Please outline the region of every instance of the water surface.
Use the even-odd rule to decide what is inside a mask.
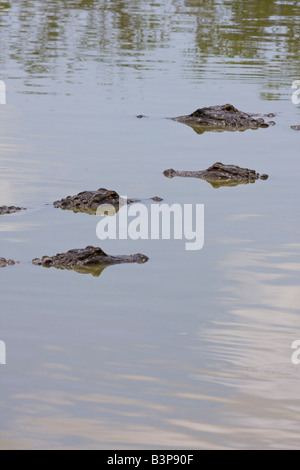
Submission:
[[[0,449],[90,448],[108,449],[209,448],[299,448],[299,368],[291,364],[291,344],[300,337],[299,292],[300,236],[299,209],[299,134],[289,127],[300,123],[300,108],[291,102],[293,80],[299,79],[299,22],[298,1],[164,1],[33,1],[17,0],[0,4],[0,79],[7,83],[7,104],[0,107],[0,204],[27,206],[25,213],[0,217],[1,256],[22,261],[18,266],[1,269],[0,339],[7,345],[7,366],[0,366]],[[102,187],[116,190],[119,194],[142,198],[159,196],[169,203],[205,203],[205,248],[198,252],[186,252],[182,241],[146,241],[114,240],[102,242],[101,249],[112,254],[144,253],[151,259],[146,265],[109,266],[98,278],[69,271],[32,267],[31,259],[100,243],[96,236],[97,217],[53,209],[52,202],[71,194]],[[202,106],[227,103],[249,112],[276,113],[276,126],[256,131],[196,134],[191,128],[163,118],[187,114]],[[270,175],[269,180],[231,188],[215,189],[202,180],[163,177],[164,169],[203,170],[217,161],[248,167]],[[143,113],[150,119],[139,120],[134,116]]]

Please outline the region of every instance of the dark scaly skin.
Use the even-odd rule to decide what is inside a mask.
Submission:
[[[208,181],[213,187],[217,188],[223,186],[235,186],[239,184],[244,184],[253,183],[259,179],[267,180],[269,175],[261,175],[252,170],[245,168],[241,168],[234,165],[225,165],[221,163],[216,163],[206,170],[202,171],[176,171],[172,169],[167,170],[163,173],[167,177],[172,178],[177,176],[182,177],[189,177],[202,179]]]
[[[130,199],[126,200],[121,198],[117,192],[101,188],[96,191],[86,191],[82,192],[77,195],[73,196],[69,196],[59,201],[54,202],[53,204],[55,208],[60,208],[64,210],[71,210],[76,213],[81,212],[93,215],[96,215],[98,207],[106,205],[111,205],[117,210],[126,204],[131,204],[137,202],[141,202],[137,199]],[[162,201],[162,199],[156,197],[151,200],[158,202]]]
[[[102,249],[90,246],[89,246],[84,249],[74,249],[62,254],[58,254],[52,257],[46,256],[40,259],[38,257],[31,262],[36,266],[53,267],[60,269],[74,270],[80,273],[91,274],[98,277],[107,266],[112,265],[128,263],[133,263],[144,264],[150,259],[146,256],[141,254],[113,256],[106,254]]]
[[[240,111],[230,104],[226,104],[226,105],[203,108],[198,109],[190,115],[176,117],[171,119],[178,122],[184,123],[192,127],[197,133],[201,134],[206,131],[237,131],[235,130],[243,131],[249,129],[267,128],[276,123],[272,122],[267,123],[264,119],[257,114],[243,113],[245,112]],[[266,117],[274,117],[274,114],[270,114]]]
[[[0,268],[3,268],[7,266],[13,266],[17,264],[19,264],[19,262],[18,261],[10,260],[12,259],[7,260],[4,258],[0,258]]]
[[[13,206],[7,207],[9,206],[1,206],[0,209],[0,215],[7,215],[16,213],[22,211],[27,209]]]

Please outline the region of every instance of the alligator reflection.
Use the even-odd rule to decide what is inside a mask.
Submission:
[[[260,128],[258,127],[253,128],[245,127],[232,127],[228,126],[220,127],[215,127],[212,125],[206,125],[189,122],[184,122],[180,121],[184,124],[190,127],[199,135],[201,135],[207,132],[223,133],[224,132],[244,132],[249,129],[254,130],[256,130]]]
[[[74,267],[63,267],[53,266],[57,268],[55,269],[63,270],[67,270],[74,271],[80,274],[90,274],[94,277],[100,277],[103,272],[108,266],[109,265],[98,265],[96,266]],[[49,266],[44,266],[49,269],[51,267]]]

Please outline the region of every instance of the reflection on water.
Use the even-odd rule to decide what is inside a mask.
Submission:
[[[300,244],[284,245],[272,254],[267,251],[248,248],[227,253],[218,266],[225,280],[220,299],[224,319],[211,320],[211,327],[199,329],[196,343],[190,335],[188,344],[188,365],[184,356],[172,363],[165,356],[154,359],[157,346],[149,344],[149,355],[142,367],[137,357],[131,367],[118,356],[117,362],[113,361],[110,354],[117,330],[101,348],[97,357],[98,369],[89,364],[86,371],[81,364],[70,366],[67,361],[42,362],[31,379],[48,381],[49,387],[35,391],[12,393],[9,405],[16,415],[13,426],[18,432],[2,434],[0,447],[68,448],[129,449],[143,448],[214,449],[248,448],[281,449],[299,448],[299,425],[296,417],[299,412],[299,369],[291,364],[291,344],[300,332],[298,275],[300,264]],[[53,345],[47,347],[54,357],[66,357],[68,348],[59,349]],[[201,356],[206,356],[206,369],[199,365]],[[87,380],[94,384],[91,388],[84,384]],[[162,376],[166,367],[171,375]],[[184,372],[185,382],[181,378],[180,371]],[[21,436],[28,436],[28,440],[21,440]],[[29,441],[34,434],[35,440]],[[158,354],[164,354],[160,348]]]
[[[59,270],[65,270],[74,271],[80,274],[89,274],[93,276],[94,277],[100,277],[103,272],[106,268],[111,267],[114,265],[112,264],[97,264],[93,265],[90,265],[77,267],[63,266],[51,266]],[[50,266],[46,266],[45,264],[44,268],[50,269],[52,267]],[[117,264],[119,263],[114,263]]]
[[[210,126],[208,125],[204,126],[200,124],[188,122],[183,123],[193,129],[195,133],[199,135],[203,135],[206,132],[210,132],[221,133],[226,131],[227,132],[244,132],[247,130],[258,130],[258,128],[254,129],[252,128],[250,129],[246,127],[245,128],[235,127],[225,127],[227,126],[222,127],[218,127]]]
[[[150,424],[146,425],[130,424],[125,428],[118,424],[116,417],[122,417],[127,419],[129,423],[133,420],[150,421],[155,417],[170,411],[164,406],[156,406],[151,403],[127,399],[115,399],[110,396],[99,395],[79,396],[76,401],[70,401],[70,397],[60,396],[57,392],[52,395],[38,396],[19,396],[13,397],[26,402],[28,416],[15,423],[24,435],[31,435],[33,431],[39,435],[38,441],[33,444],[39,448],[48,448],[51,441],[56,448],[76,449],[76,444],[62,445],[58,441],[68,438],[72,443],[80,442],[83,448],[82,442],[86,442],[86,449],[136,449],[137,443],[139,448],[148,449],[159,449],[163,441],[165,447],[175,449],[197,449],[201,448],[222,449],[222,446],[216,446],[204,437],[200,439],[191,435],[178,427],[177,431],[171,428],[171,423],[166,423],[165,428],[155,426]],[[90,417],[78,419],[74,418],[66,411],[63,415],[58,411],[62,409],[67,410],[73,406],[96,408],[105,412],[109,406],[115,410],[115,421]],[[31,406],[32,402],[38,403],[45,417],[35,417],[35,406]],[[30,447],[30,442],[25,441],[20,447]],[[9,436],[6,440],[9,444]],[[50,413],[52,417],[46,416]]]
[[[233,402],[226,411],[229,428],[227,442],[234,447],[252,446],[251,447],[295,448],[299,447],[299,427],[294,418],[300,412],[299,399],[299,387],[300,369],[292,365],[291,359],[292,355],[291,344],[300,336],[300,319],[299,314],[300,292],[298,274],[300,266],[300,245],[284,246],[276,254],[256,249],[239,250],[229,254],[220,265],[226,280],[222,303],[231,316],[226,322],[214,321],[211,329],[201,331],[200,336],[205,342],[216,364],[222,363],[222,373],[217,366],[208,373],[207,380],[227,387],[232,390]]]
[[[18,268],[1,270],[1,338],[7,345],[7,366],[1,368],[1,417],[0,448],[178,448],[299,447],[299,369],[291,365],[291,344],[300,335],[299,298],[299,158],[299,136],[288,127],[298,122],[299,107],[291,102],[291,85],[299,76],[299,21],[298,2],[282,0],[207,0],[125,1],[118,0],[44,1],[15,0],[0,3],[0,79],[7,83],[7,105],[0,105],[0,205],[18,205],[29,208],[25,213],[0,218],[1,256],[22,261]],[[63,195],[102,186],[118,188],[121,194],[159,194],[169,203],[204,203],[207,207],[207,243],[201,253],[186,254],[175,241],[150,243],[126,240],[108,241],[104,248],[113,253],[146,252],[152,260],[143,267],[120,266],[107,270],[99,283],[93,276],[81,276],[61,270],[39,270],[30,263],[38,253],[54,253],[71,247],[96,243],[95,218],[54,209],[51,202]],[[198,107],[229,101],[250,112],[278,111],[278,126],[262,132],[206,133],[199,138],[190,129],[162,118],[186,113]],[[269,184],[256,184],[250,191],[243,185],[221,192],[191,179],[168,182],[162,175],[163,168],[204,168],[219,160],[253,168],[266,168],[271,176]],[[139,121],[134,116],[143,112],[158,117]],[[261,100],[277,100],[271,106]]]
[[[241,181],[213,181],[207,180],[207,181],[213,188],[218,189],[222,187],[235,187],[241,185],[253,184],[257,182],[257,180]]]
[[[80,274],[90,274],[95,277],[99,277],[108,266],[109,265],[98,265],[96,266],[76,267],[67,267],[69,266],[64,267],[60,267],[54,266],[56,269],[65,270],[71,270],[76,272]],[[48,266],[43,266],[49,269],[51,268]]]
[[[137,368],[135,372],[127,373],[125,363],[111,363],[108,369],[102,364],[103,370],[98,370],[98,387],[104,387],[96,393],[80,393],[84,373],[63,363],[55,362],[44,362],[38,373],[54,385],[40,393],[14,394],[11,398],[12,407],[18,409],[19,403],[23,406],[14,424],[21,436],[38,435],[34,442],[20,441],[19,446],[41,448],[76,448],[77,439],[81,447],[106,449],[157,448],[161,447],[184,449],[216,448],[220,449],[243,448],[290,449],[299,447],[299,424],[296,418],[300,410],[299,399],[299,387],[300,369],[291,364],[291,345],[300,333],[300,321],[299,312],[300,294],[298,274],[300,266],[300,244],[282,245],[279,250],[272,252],[251,248],[228,252],[220,262],[218,267],[225,280],[220,299],[223,311],[228,318],[223,321],[219,319],[211,322],[211,327],[199,329],[198,341],[189,345],[191,361],[189,365],[179,361],[175,364],[167,363],[169,370],[181,368],[187,372],[188,382],[183,383],[173,378],[160,376],[160,370],[165,362],[163,358],[154,363],[154,369],[149,361],[143,372]],[[78,384],[73,391],[68,393],[54,388],[56,382]],[[196,366],[201,355],[209,356],[206,369]],[[11,446],[9,434],[1,439],[1,446],[6,448]],[[138,394],[133,397],[124,393],[132,383]],[[234,245],[238,245],[239,240],[230,240]],[[81,410],[79,414],[74,415],[73,410]],[[138,397],[141,390],[144,398]],[[111,388],[111,393],[104,392]]]
[[[154,69],[158,64],[152,55],[153,51],[161,50],[161,67],[168,62],[167,54],[175,47],[179,47],[187,62],[186,75],[194,78],[195,74],[206,75],[207,64],[214,68],[215,75],[221,77],[225,60],[231,68],[233,80],[238,68],[243,65],[245,72],[261,77],[276,95],[276,85],[274,77],[285,81],[288,76],[297,76],[298,70],[298,49],[299,30],[297,2],[287,2],[282,0],[252,1],[243,0],[226,2],[221,0],[211,0],[204,3],[191,0],[171,0],[161,3],[150,3],[143,0],[133,0],[129,3],[118,0],[86,1],[73,1],[63,2],[55,0],[48,2],[17,0],[0,4],[1,35],[6,46],[1,52],[0,63],[3,70],[9,61],[17,62],[28,78],[27,85],[37,87],[34,78],[56,77],[57,68],[63,68],[66,75],[70,77],[77,72],[86,70],[85,62],[91,59],[102,65],[102,82],[113,85],[114,73],[122,75],[127,67],[142,71]],[[42,88],[34,93],[45,93],[45,83]]]

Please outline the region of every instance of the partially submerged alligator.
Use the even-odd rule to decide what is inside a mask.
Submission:
[[[27,209],[13,206],[1,206],[0,209],[0,215],[7,215],[16,213],[22,211]]]
[[[96,191],[86,191],[82,192],[77,195],[73,196],[69,196],[59,201],[54,202],[53,204],[55,208],[60,208],[64,210],[71,210],[76,213],[81,212],[88,213],[86,214],[96,215],[98,207],[101,206],[111,205],[117,209],[127,204],[131,204],[137,202],[141,202],[137,199],[122,199],[117,192],[101,188]],[[151,199],[156,202],[161,202],[162,198],[155,197]]]
[[[236,186],[239,184],[244,184],[253,183],[259,179],[265,180],[268,179],[268,175],[264,174],[261,175],[254,171],[246,168],[241,168],[234,165],[225,165],[218,162],[213,165],[206,170],[202,171],[176,171],[172,169],[167,170],[163,173],[166,177],[171,178],[178,176],[183,177],[191,177],[205,180],[211,184],[214,188],[218,188],[222,186]]]
[[[112,265],[128,263],[135,263],[142,264],[146,263],[149,259],[147,256],[140,254],[128,255],[112,256],[107,254],[100,248],[96,248],[92,246],[89,246],[84,249],[74,249],[62,254],[58,254],[52,257],[45,256],[41,259],[37,258],[32,261],[34,265],[46,267],[54,267],[60,269],[74,270],[80,273],[91,274],[94,276],[98,277],[107,266]]]
[[[7,260],[4,258],[0,258],[0,268],[3,268],[7,266],[13,266],[17,264],[19,264],[19,262],[18,261],[10,260],[12,259]]]
[[[198,109],[190,115],[176,117],[171,119],[188,125],[194,129],[196,133],[201,134],[207,131],[212,131],[221,132],[226,130],[229,131],[244,131],[248,129],[252,129],[267,128],[271,125],[276,124],[272,121],[267,123],[260,114],[251,114],[240,111],[230,104],[219,106],[215,106]],[[274,117],[274,114],[270,114],[263,117]]]

